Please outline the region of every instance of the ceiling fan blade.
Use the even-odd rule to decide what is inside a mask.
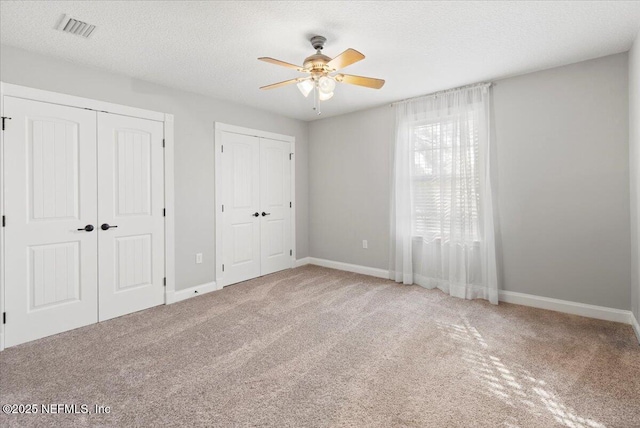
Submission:
[[[343,74],[337,74],[335,77],[336,81],[344,83],[362,86],[370,88],[379,89],[385,84],[385,80],[379,79],[360,76],[351,75]]]
[[[273,64],[278,65],[289,68],[294,69],[298,71],[303,71],[303,67],[299,66],[289,63],[272,58],[268,57],[261,57],[257,59],[259,60]]]
[[[334,70],[338,70],[344,68],[365,58],[363,54],[353,49],[348,49],[327,63],[327,67]]]
[[[278,88],[279,87],[280,87],[299,82],[301,80],[299,79],[289,79],[291,80],[284,81],[277,83],[261,87],[259,88],[263,90]]]

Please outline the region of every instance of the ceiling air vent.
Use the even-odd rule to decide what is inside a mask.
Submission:
[[[96,27],[95,25],[92,25],[85,22],[74,19],[66,15],[63,15],[57,27],[58,30],[86,38],[88,38],[94,31]]]

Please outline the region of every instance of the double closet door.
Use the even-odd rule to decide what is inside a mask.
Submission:
[[[5,96],[4,114],[12,118],[4,132],[5,234],[6,346],[11,346],[164,303],[164,191],[163,126],[160,122]]]
[[[217,154],[220,158],[217,175],[220,207],[216,233],[222,238],[218,240],[217,280],[220,287],[282,270],[290,268],[293,254],[291,226],[292,209],[291,188],[291,142],[282,141],[231,132],[221,131],[221,140]]]

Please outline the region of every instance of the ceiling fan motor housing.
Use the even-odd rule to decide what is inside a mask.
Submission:
[[[322,73],[326,71],[325,68],[326,64],[332,59],[327,56],[320,53],[315,54],[310,56],[305,59],[303,65],[304,69],[308,70],[312,73]]]

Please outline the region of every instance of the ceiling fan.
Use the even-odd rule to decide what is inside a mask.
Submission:
[[[384,85],[385,81],[381,79],[351,75],[341,73],[331,74],[365,58],[363,54],[353,49],[348,49],[332,59],[321,53],[327,38],[320,36],[315,36],[310,39],[312,47],[316,49],[316,53],[306,58],[301,66],[296,65],[268,57],[260,57],[259,60],[293,69],[297,71],[309,74],[309,76],[292,79],[261,87],[262,90],[273,89],[295,83],[306,98],[313,90],[314,94],[314,110],[317,110],[317,101],[324,101],[333,97],[336,82],[356,85],[370,88],[379,89]]]

